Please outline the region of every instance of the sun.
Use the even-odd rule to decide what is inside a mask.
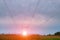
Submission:
[[[27,36],[27,31],[23,31],[22,34],[23,36]]]

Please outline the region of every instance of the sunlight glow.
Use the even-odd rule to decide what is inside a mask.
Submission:
[[[22,34],[23,36],[27,36],[27,31],[23,31]]]

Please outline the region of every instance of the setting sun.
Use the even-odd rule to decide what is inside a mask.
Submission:
[[[23,36],[27,36],[27,31],[23,31],[22,34]]]

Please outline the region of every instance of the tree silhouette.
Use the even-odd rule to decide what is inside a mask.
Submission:
[[[60,32],[57,32],[53,35],[56,35],[60,36]]]

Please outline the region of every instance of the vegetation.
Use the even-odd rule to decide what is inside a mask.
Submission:
[[[45,36],[41,35],[35,34],[25,36],[13,34],[0,34],[0,40],[60,40],[60,37],[59,32],[57,32],[53,35],[51,35],[49,34],[48,36],[44,35]],[[57,35],[57,36],[56,37],[56,35]]]
[[[60,32],[57,32],[54,34],[60,36]]]

